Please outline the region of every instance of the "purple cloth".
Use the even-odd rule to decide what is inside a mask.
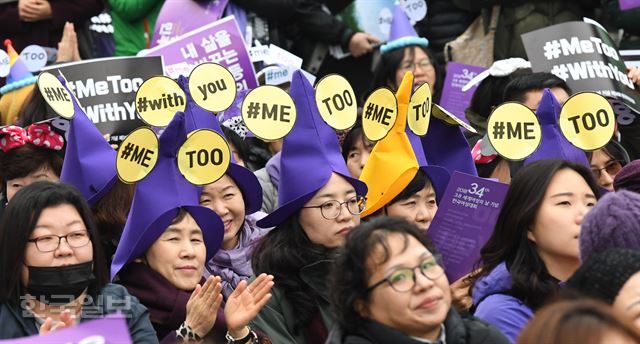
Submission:
[[[242,227],[238,244],[236,248],[229,250],[220,249],[217,253],[205,266],[204,277],[206,278],[211,275],[218,276],[222,279],[222,291],[225,301],[240,282],[247,279],[253,275],[253,271],[251,267],[251,258],[255,245],[268,231],[268,229],[264,229],[256,226],[255,222],[267,215],[262,212],[258,212],[251,215],[246,216]]]
[[[266,164],[266,169],[272,183],[276,188],[277,189],[278,187],[280,175],[280,171],[281,153],[279,152],[270,158]]]
[[[514,344],[518,336],[529,320],[533,315],[533,311],[518,299],[510,295],[506,294],[511,288],[512,282],[510,274],[504,261],[486,276],[479,279],[474,286],[472,294],[473,302],[476,307],[475,316],[495,326]]]
[[[475,176],[477,176],[477,171],[467,142],[460,127],[456,125],[450,125],[436,118],[431,118],[428,130],[426,135],[420,138],[427,161],[430,165],[435,165],[443,167],[452,175],[454,171],[458,171]]]

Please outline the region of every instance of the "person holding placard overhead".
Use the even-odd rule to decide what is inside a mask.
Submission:
[[[364,210],[364,196],[367,191],[366,185],[350,176],[340,151],[335,131],[324,122],[319,113],[315,100],[315,91],[301,71],[295,71],[290,92],[297,109],[297,119],[290,133],[285,137],[281,153],[280,180],[278,208],[256,224],[262,227],[275,227],[260,242],[253,253],[252,264],[254,272],[273,274],[278,285],[273,289],[273,297],[252,322],[257,329],[267,334],[274,343],[323,343],[334,322],[329,306],[329,293],[327,278],[334,250],[344,244],[346,235],[360,222],[359,214]]]
[[[204,280],[202,276],[206,261],[213,257],[222,242],[224,226],[219,216],[209,209],[199,205],[197,187],[189,182],[180,174],[176,157],[179,147],[187,138],[184,113],[178,112],[161,135],[157,153],[158,159],[153,168],[146,177],[137,183],[131,210],[111,267],[111,277],[123,285],[149,309],[151,321],[160,341],[168,343],[202,341],[256,343],[259,336],[246,325],[270,298],[269,291],[273,285],[272,276],[260,275],[249,287],[243,280],[226,300],[223,312],[220,278],[212,276]]]
[[[232,154],[230,164],[223,176],[215,182],[203,186],[199,191],[199,204],[214,211],[222,220],[224,224],[224,234],[220,250],[206,264],[204,275],[220,276],[222,285],[222,294],[226,300],[241,281],[247,279],[253,275],[251,267],[251,254],[256,243],[268,230],[256,226],[256,221],[264,217],[265,213],[259,212],[262,202],[262,189],[255,175],[245,167],[236,164]],[[218,118],[212,113],[199,106],[190,93],[187,77],[180,76],[178,82],[187,95],[187,107],[185,111],[187,133],[200,129],[212,129],[224,137]]]
[[[419,139],[414,133],[407,129],[407,119],[413,83],[413,75],[408,71],[397,91],[398,114],[394,125],[384,138],[377,142],[360,176],[360,180],[368,185],[367,205],[360,217],[365,218],[369,216],[397,216],[402,217],[418,226],[422,231],[427,231],[438,207],[437,202],[444,192],[450,178],[449,174],[444,168],[437,166],[428,166]],[[414,146],[411,141],[418,141]]]
[[[513,342],[535,311],[559,291],[561,282],[566,280],[576,271],[580,264],[579,243],[580,225],[585,214],[593,207],[600,195],[600,189],[586,166],[561,160],[540,160],[524,166],[513,178],[499,214],[492,235],[482,248],[479,268],[471,275],[472,289],[471,295],[476,308],[474,315],[494,325]]]

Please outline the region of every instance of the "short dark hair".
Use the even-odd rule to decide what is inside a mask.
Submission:
[[[6,192],[6,185],[7,181],[17,178],[22,178],[33,172],[46,168],[50,170],[59,177],[61,172],[63,163],[63,158],[60,152],[51,149],[41,148],[29,143],[23,145],[12,149],[7,152],[0,152],[0,178],[2,182],[1,188],[3,192]]]
[[[488,275],[492,271],[501,263],[505,262],[509,271],[512,281],[512,286],[509,293],[529,307],[535,310],[550,298],[554,297],[558,290],[558,281],[550,275],[546,266],[537,251],[534,244],[529,241],[527,234],[536,217],[541,206],[547,189],[552,179],[559,170],[569,169],[575,171],[583,178],[598,200],[600,196],[600,187],[594,179],[590,170],[583,165],[571,163],[563,160],[539,160],[525,166],[514,176],[506,195],[492,234],[481,250],[481,258],[476,267],[477,272],[473,274],[470,279],[474,284],[480,277]]]
[[[365,218],[364,221],[368,221],[368,220],[382,215],[386,215],[386,207],[398,202],[408,199],[426,187],[433,187],[431,180],[429,179],[427,175],[422,169],[418,169],[417,173],[407,186],[397,195],[390,201],[381,208]]]
[[[480,83],[474,92],[469,106],[469,110],[478,115],[485,118],[488,118],[494,107],[498,106],[504,102],[504,91],[507,85],[515,78],[524,75],[531,75],[531,69],[525,68],[527,69],[519,69],[509,75],[502,77],[489,76]]]
[[[531,91],[542,90],[546,88],[553,88],[558,87],[566,91],[569,96],[573,93],[565,81],[551,73],[543,72],[539,72],[537,73],[527,74],[519,76],[510,81],[505,87],[503,99],[505,102],[509,101],[524,102],[526,99],[526,94]]]
[[[367,264],[368,260],[374,251],[379,247],[383,250],[383,258],[380,264],[382,264],[391,258],[391,251],[388,242],[389,234],[396,233],[405,236],[405,249],[408,244],[409,237],[413,237],[426,247],[433,254],[437,254],[437,250],[425,233],[413,224],[401,218],[383,216],[361,224],[355,228],[348,234],[345,245],[339,251],[330,277],[331,302],[337,321],[346,332],[354,332],[362,325],[365,320],[356,309],[356,302],[368,302],[369,298],[369,279],[371,271],[368,271]]]
[[[25,252],[28,238],[33,231],[42,212],[47,208],[68,204],[77,209],[88,231],[93,251],[93,272],[96,278],[89,286],[87,294],[96,296],[99,292],[108,282],[107,272],[98,235],[92,221],[92,215],[87,203],[76,189],[68,184],[45,181],[39,181],[20,189],[6,208],[0,224],[0,277],[0,301],[18,305],[20,296],[25,292],[21,282],[21,268],[24,264]]]
[[[622,166],[624,166],[630,162],[631,160],[628,153],[624,147],[614,139],[612,139],[602,148],[607,155],[611,158],[621,163]],[[593,151],[585,152],[590,163],[593,155]]]

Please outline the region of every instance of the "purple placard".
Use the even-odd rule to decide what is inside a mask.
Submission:
[[[141,52],[138,56],[162,56],[165,74],[174,79],[181,75],[188,75],[198,65],[205,62],[214,62],[225,66],[233,75],[236,82],[238,91],[257,88],[257,82],[254,69],[235,17],[229,16],[220,20],[201,27],[177,38],[169,43]]]
[[[640,0],[619,0],[619,5],[621,10],[623,11],[631,9],[640,7]]]
[[[465,114],[465,109],[469,106],[472,96],[478,86],[477,84],[465,92],[461,90],[466,84],[478,74],[487,69],[486,68],[477,66],[463,64],[455,62],[449,62],[447,66],[447,71],[441,98],[439,105],[453,113],[468,123]]]
[[[509,185],[455,171],[450,181],[439,205],[438,210],[428,230],[428,234],[439,251],[443,255],[446,274],[451,284],[471,272],[475,263],[480,257],[480,250],[492,233]]]
[[[1,344],[23,344],[54,343],[77,344],[128,344],[132,343],[127,324],[124,318],[120,315],[110,315],[101,319],[84,322],[69,328],[58,330],[42,336],[38,335],[16,339],[4,340],[0,340]]]
[[[179,36],[220,19],[229,0],[214,0],[206,2],[190,0],[183,0],[177,1],[173,1],[166,1],[159,13],[156,23],[151,43],[151,47],[153,47],[167,43]]]

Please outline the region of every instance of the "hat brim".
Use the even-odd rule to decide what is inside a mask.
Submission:
[[[241,190],[245,204],[245,214],[251,214],[261,209],[262,203],[262,195],[263,191],[260,183],[254,173],[244,167],[241,166],[234,163],[230,163],[227,173],[235,182]]]

